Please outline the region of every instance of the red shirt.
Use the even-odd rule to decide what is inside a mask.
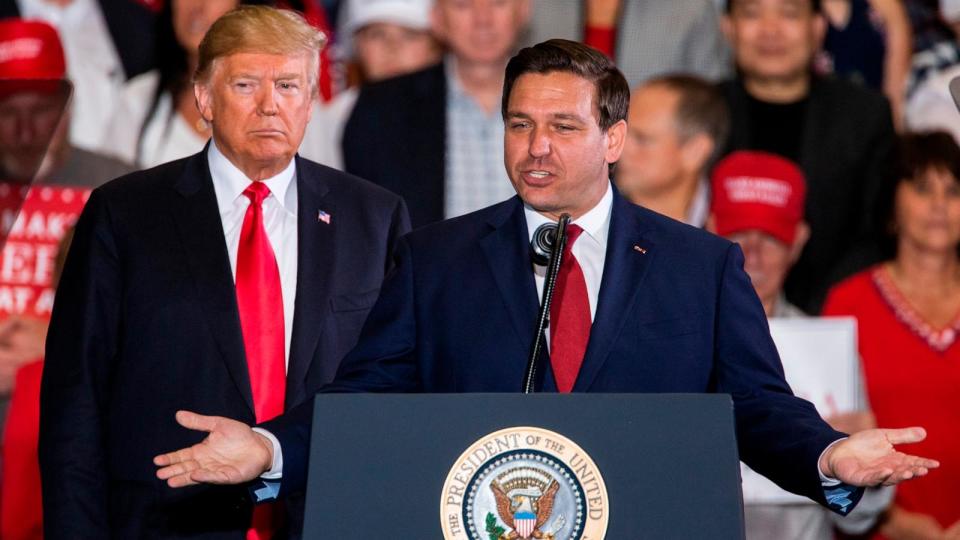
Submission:
[[[7,540],[40,540],[42,536],[42,517],[40,475],[37,453],[39,432],[39,404],[42,361],[36,361],[24,365],[18,370],[3,435],[2,460],[3,469],[0,484],[0,538]]]
[[[823,315],[853,315],[858,321],[858,340],[868,398],[879,426],[889,428],[921,426],[927,430],[927,439],[917,444],[906,445],[900,449],[911,454],[940,460],[941,466],[925,477],[897,485],[896,503],[907,510],[932,515],[945,529],[960,520],[960,342],[960,313],[947,328],[935,328],[924,321],[895,286],[884,266],[877,266],[847,279],[832,289],[825,304]]]

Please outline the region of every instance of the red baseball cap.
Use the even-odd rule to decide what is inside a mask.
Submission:
[[[789,245],[793,244],[798,224],[803,221],[806,187],[804,175],[795,162],[774,154],[757,151],[737,151],[722,159],[715,167],[712,176],[712,198],[711,209],[717,234],[723,236],[746,230],[760,230]]]
[[[0,84],[0,93],[7,95],[24,90],[56,91],[62,88],[66,73],[65,55],[56,30],[48,24],[40,21],[29,21],[18,18],[8,18],[0,20]]]

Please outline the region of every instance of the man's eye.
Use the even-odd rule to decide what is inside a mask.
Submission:
[[[510,124],[511,129],[524,129],[530,126],[528,122],[514,122]]]
[[[560,132],[568,132],[576,130],[573,126],[560,124],[562,125],[556,125],[556,130]]]

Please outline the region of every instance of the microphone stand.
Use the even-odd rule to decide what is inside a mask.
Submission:
[[[522,388],[522,392],[526,394],[535,392],[533,386],[537,375],[540,354],[543,347],[544,331],[549,321],[549,316],[555,285],[567,239],[567,226],[571,219],[569,214],[562,214],[559,220],[556,237],[549,261],[541,301],[540,309],[535,330],[534,340],[528,362]]]

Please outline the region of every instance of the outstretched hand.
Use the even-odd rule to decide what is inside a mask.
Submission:
[[[930,470],[939,466],[938,461],[910,455],[897,451],[893,445],[920,442],[927,436],[923,428],[915,427],[901,429],[869,429],[854,434],[829,448],[821,458],[819,465],[821,470],[826,476],[835,478],[847,484],[858,486],[894,485],[905,480],[926,475]]]
[[[267,438],[255,432],[245,424],[228,418],[213,416],[205,416],[187,411],[177,411],[176,421],[184,427],[210,433],[203,441],[190,447],[154,457],[154,464],[160,467],[157,471],[157,477],[167,481],[168,486],[176,488],[202,483],[221,484],[237,484],[253,480],[271,468],[273,456],[272,444]]]

